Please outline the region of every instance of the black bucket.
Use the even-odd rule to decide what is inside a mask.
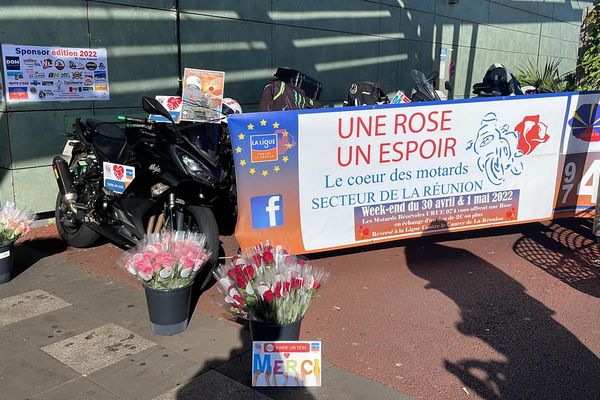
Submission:
[[[192,289],[192,284],[185,287],[171,290],[158,290],[144,286],[145,290],[152,332],[158,335],[168,336],[177,334],[185,330],[188,324],[189,311]]]
[[[263,322],[261,321],[249,320],[250,330],[252,341],[298,341],[300,336],[300,331],[302,319],[300,319],[290,324],[280,324]]]
[[[12,243],[8,245],[0,246],[0,284],[8,282],[11,280],[12,273],[13,255],[13,245]]]

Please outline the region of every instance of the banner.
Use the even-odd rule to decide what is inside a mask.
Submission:
[[[7,103],[26,102],[66,101],[89,100],[109,100],[109,91],[107,57],[106,49],[69,48],[33,46],[2,44],[4,78],[6,90],[6,99]]]
[[[249,248],[263,239],[284,245],[296,253],[305,253],[438,233],[545,220],[558,216],[588,215],[595,202],[600,168],[600,123],[599,94],[556,94],[495,99],[477,99],[364,107],[243,114],[229,117],[236,167],[239,213],[236,236],[242,248]]]

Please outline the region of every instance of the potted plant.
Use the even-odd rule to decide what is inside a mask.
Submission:
[[[299,340],[301,322],[311,302],[329,275],[324,270],[311,265],[303,258],[291,255],[281,246],[272,246],[267,243],[256,246],[249,251],[236,256],[227,264],[218,266],[213,272],[225,297],[228,308],[235,315],[248,320],[253,341]]]
[[[190,302],[193,282],[198,272],[209,258],[210,254],[206,249],[207,244],[205,234],[177,231],[147,234],[141,242],[133,249],[126,253],[121,262],[123,266],[142,283],[145,290],[152,332],[158,335],[173,335],[181,332],[186,329],[188,322]]]
[[[16,208],[14,204],[10,202],[6,202],[0,209],[0,284],[10,281],[12,276],[13,254],[14,244],[19,237],[29,232],[31,224],[35,218],[35,215],[29,211]]]

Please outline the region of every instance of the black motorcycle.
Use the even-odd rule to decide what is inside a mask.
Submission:
[[[57,229],[61,237],[70,245],[76,247],[90,247],[102,236],[123,247],[133,246],[147,233],[170,229],[197,231],[207,234],[208,249],[211,253],[210,265],[199,277],[202,289],[210,282],[212,268],[217,264],[219,253],[219,229],[228,234],[235,222],[235,187],[232,152],[226,125],[219,123],[191,123],[176,125],[167,110],[156,99],[144,97],[142,103],[145,112],[166,117],[172,123],[160,123],[150,120],[119,116],[120,121],[127,123],[123,129],[118,124],[88,119],[84,122],[77,120],[71,139],[75,139],[69,164],[60,156],[55,157],[52,165],[60,192],[57,199],[55,213]],[[126,187],[116,188],[105,184],[105,174],[136,174]],[[111,166],[117,171],[108,171]]]
[[[473,85],[473,94],[477,95],[477,97],[496,97],[501,96],[524,95],[520,83],[514,75],[508,68],[501,64],[496,63],[491,65],[486,72],[481,82],[477,83]]]
[[[437,72],[434,72],[428,77],[422,72],[418,70],[411,70],[411,76],[414,82],[415,82],[415,86],[411,95],[411,102],[416,102],[437,101],[441,100],[433,85]],[[450,90],[448,81],[446,83],[446,89]]]

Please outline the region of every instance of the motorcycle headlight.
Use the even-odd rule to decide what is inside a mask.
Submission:
[[[204,166],[188,154],[182,152],[178,152],[179,157],[187,173],[209,185],[214,185],[214,179],[205,166]]]

